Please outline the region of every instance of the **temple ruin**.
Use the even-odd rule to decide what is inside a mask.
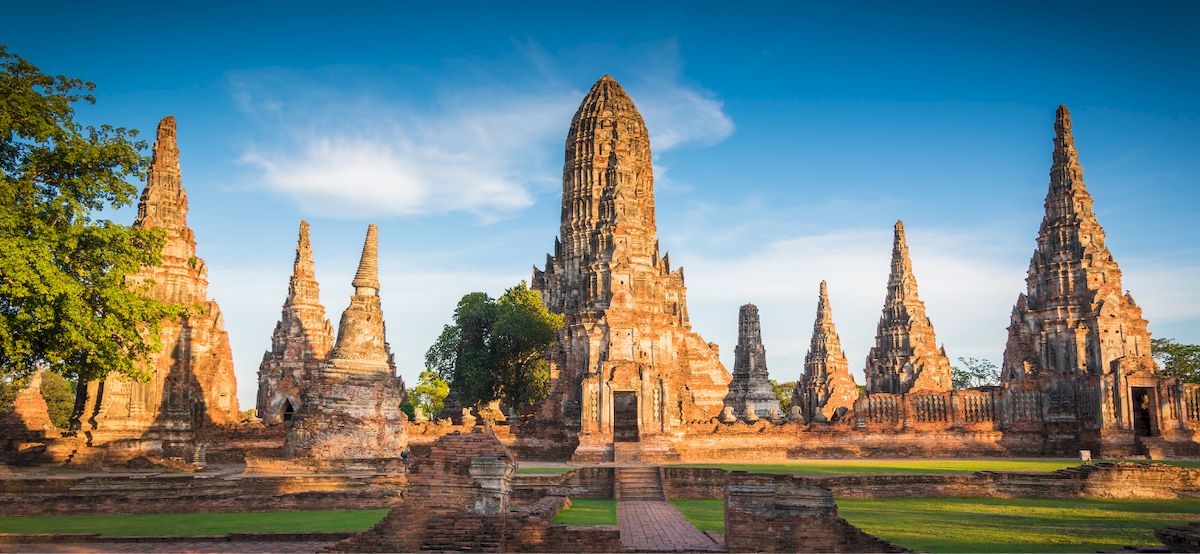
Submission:
[[[316,280],[308,222],[301,221],[292,274],[289,281],[287,297],[283,305],[281,317],[271,337],[271,349],[266,352],[258,372],[258,386],[257,415],[264,423],[273,424],[290,420],[301,405],[303,394],[327,359],[333,344],[334,331],[319,297],[319,286]]]
[[[1013,309],[1001,375],[1005,386],[1014,391],[1039,390],[1045,396],[1044,415],[1058,427],[1080,429],[1084,440],[1103,445],[1125,444],[1162,436],[1178,440],[1194,437],[1180,417],[1189,401],[1195,411],[1197,391],[1188,392],[1177,380],[1161,378],[1151,353],[1148,325],[1131,294],[1122,287],[1120,270],[1105,242],[1105,234],[1093,210],[1093,201],[1085,185],[1068,109],[1060,105],[1056,113],[1053,159],[1043,218],[1028,271],[1026,292],[1020,294]]]
[[[826,283],[823,279],[820,284],[817,311],[809,350],[806,355],[804,371],[797,383],[793,396],[793,405],[797,407],[805,421],[829,421],[840,418],[851,411],[859,395],[858,387],[851,373],[833,319]]]
[[[875,343],[868,354],[865,372],[867,392],[876,393],[904,394],[910,392],[945,392],[952,388],[952,368],[943,348],[938,347],[932,324],[926,315],[924,303],[919,297],[902,221],[897,221],[894,228],[894,238],[891,268],[882,316],[878,325]]]
[[[533,268],[532,288],[541,292],[549,310],[563,314],[566,322],[550,352],[552,393],[539,412],[539,417],[563,423],[566,440],[576,439],[575,459],[590,460],[613,459],[615,447],[635,452],[670,448],[656,440],[684,422],[709,419],[720,413],[731,377],[720,362],[717,349],[690,329],[682,267],[672,270],[668,254],[660,255],[656,233],[653,178],[649,134],[642,117],[629,95],[607,74],[594,84],[575,114],[566,138],[560,235],[543,271]]]
[[[164,346],[146,362],[153,375],[148,381],[140,382],[113,374],[102,380],[82,383],[77,392],[77,407],[73,419],[91,446],[130,439],[141,444],[131,446],[154,453],[162,449],[190,451],[191,432],[208,424],[237,424],[239,415],[232,356],[221,310],[215,301],[208,299],[207,265],[196,255],[196,239],[186,220],[188,208],[186,192],[182,184],[174,116],[166,116],[158,125],[148,180],[139,203],[135,229],[162,229],[167,237],[160,264],[128,277],[131,283],[153,283],[147,295],[157,300],[190,308],[188,316],[163,323],[160,337]]]
[[[385,328],[379,295],[378,260],[378,230],[374,223],[368,227],[357,272],[352,282],[354,292],[340,322],[336,341],[328,361],[321,365],[314,381],[304,390],[299,411],[290,422],[284,448],[287,455],[327,463],[398,459],[406,444],[405,425],[407,418],[399,408],[405,393],[403,382],[396,374],[393,359],[385,337]]]
[[[735,359],[733,376],[725,402],[725,406],[732,409],[737,416],[754,419],[761,418],[777,419],[781,416],[779,402],[769,378],[765,350],[762,340],[758,308],[753,304],[745,304],[739,310],[738,342],[735,348]]]

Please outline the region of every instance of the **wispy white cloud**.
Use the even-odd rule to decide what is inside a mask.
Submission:
[[[458,60],[432,71],[400,67],[332,67],[303,72],[273,69],[235,73],[229,78],[233,102],[257,124],[242,151],[241,161],[256,172],[251,180],[292,200],[306,212],[334,217],[413,216],[453,212],[469,212],[486,221],[507,217],[531,205],[539,192],[557,191],[561,143],[571,116],[587,89],[574,76],[581,58],[588,58],[586,49],[557,55],[545,52],[533,45],[518,45],[514,55],[494,60]],[[683,80],[677,44],[665,43],[639,46],[620,53],[632,71],[624,83],[652,129],[652,147],[657,154],[681,147],[703,147],[722,141],[735,129],[719,98],[709,91]],[[426,99],[404,87],[412,78],[423,89],[436,92]],[[593,51],[591,57],[610,53],[606,47]]]

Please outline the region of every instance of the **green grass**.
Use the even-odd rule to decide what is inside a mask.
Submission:
[[[354,532],[366,530],[385,516],[388,509],[336,510],[289,512],[248,512],[226,513],[67,515],[0,517],[0,533],[95,533],[112,536],[183,536],[216,535],[245,532]]]
[[[702,531],[724,532],[724,499],[673,499],[669,501],[696,527]]]
[[[575,468],[571,467],[553,466],[548,467],[517,467],[517,474],[530,475],[552,475],[563,474],[574,470]]]
[[[572,506],[556,514],[551,522],[569,525],[617,525],[616,501],[612,499],[571,499]]]
[[[903,474],[944,474],[967,473],[979,471],[1041,471],[1048,472],[1080,465],[1077,459],[998,459],[886,460],[853,459],[843,460],[791,461],[787,462],[762,464],[684,464],[677,467],[714,467],[730,471],[806,475]],[[1200,461],[1168,461],[1163,463],[1188,467],[1200,467]]]
[[[935,552],[1091,552],[1115,549],[1128,545],[1143,546],[1160,544],[1152,534],[1154,528],[1190,520],[1200,520],[1200,502],[1192,500],[1028,499],[960,498],[887,498],[883,499],[838,499],[839,514],[865,531],[913,550]]]

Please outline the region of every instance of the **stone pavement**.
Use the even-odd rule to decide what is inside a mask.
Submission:
[[[668,501],[619,501],[617,507],[620,538],[623,547],[628,550],[646,552],[675,552],[718,551],[723,549],[708,536],[698,530]]]

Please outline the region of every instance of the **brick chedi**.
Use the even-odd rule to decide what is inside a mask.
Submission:
[[[316,280],[308,223],[301,220],[292,276],[289,282],[288,295],[283,305],[281,317],[272,335],[271,349],[266,352],[259,368],[257,410],[263,423],[272,424],[290,419],[301,404],[302,394],[326,360],[333,344],[333,329],[319,298],[319,286]]]
[[[758,418],[769,417],[773,412],[778,413],[779,403],[769,378],[764,345],[762,341],[760,321],[757,305],[747,304],[741,307],[739,311],[738,342],[735,348],[735,358],[733,376],[726,399],[725,405],[733,408],[735,414],[745,417],[752,408]]]
[[[849,365],[841,345],[839,336],[833,320],[826,282],[822,281],[820,285],[817,312],[809,350],[805,359],[804,372],[797,384],[793,397],[793,404],[799,408],[806,421],[830,421],[852,409],[859,395],[857,385],[849,370]]]
[[[944,350],[938,347],[933,327],[925,312],[925,306],[919,297],[902,221],[897,221],[894,228],[894,241],[888,289],[881,319],[878,325],[875,345],[869,352],[865,369],[867,393],[905,394],[911,392],[943,392],[952,389],[952,369]]]
[[[31,375],[27,383],[13,398],[11,409],[0,413],[0,455],[10,455],[21,451],[28,445],[24,444],[59,437],[59,432],[50,418],[47,405],[41,391],[42,381],[41,369]]]
[[[1026,279],[1027,291],[1019,296],[1014,307],[1002,366],[1002,379],[1009,387],[1025,384],[1042,388],[1049,394],[1047,410],[1056,418],[1079,416],[1085,424],[1098,429],[1135,430],[1140,434],[1157,434],[1177,412],[1171,405],[1174,392],[1158,388],[1160,381],[1151,353],[1150,336],[1141,309],[1122,287],[1121,272],[1105,242],[1105,234],[1093,210],[1093,200],[1086,187],[1073,136],[1070,115],[1065,106],[1059,106],[1056,117],[1053,159],[1043,218]]]
[[[541,292],[548,309],[565,315],[565,325],[550,352],[553,379],[551,397],[542,405],[543,419],[564,422],[568,433],[579,433],[578,457],[591,447],[604,451],[612,444],[615,428],[622,437],[645,437],[664,433],[681,422],[710,419],[720,413],[731,376],[720,363],[717,350],[690,329],[682,267],[672,270],[668,256],[660,254],[656,233],[653,173],[648,129],[632,100],[617,82],[607,75],[595,83],[574,116],[566,139],[560,235],[543,271],[534,269],[531,287]]]
[[[230,424],[238,422],[239,412],[231,352],[222,314],[217,302],[208,299],[207,267],[204,261],[196,256],[196,240],[186,218],[188,209],[187,196],[181,178],[175,119],[169,115],[159,123],[148,180],[140,199],[135,228],[165,231],[166,241],[159,266],[146,268],[128,279],[133,283],[152,283],[148,294],[158,300],[191,308],[188,316],[164,323],[161,331],[162,349],[149,358],[150,380],[141,383],[114,375],[81,386],[80,391],[85,397],[77,405],[79,425],[93,444],[124,438],[145,438],[147,432],[169,442],[182,438],[174,433],[188,432],[206,424]]]
[[[368,229],[358,270],[352,282],[354,293],[341,319],[336,342],[328,361],[320,367],[315,380],[304,390],[300,408],[291,422],[285,441],[285,451],[289,456],[327,461],[391,459],[399,457],[406,444],[405,428],[406,418],[400,408],[404,393],[402,381],[396,376],[391,353],[385,338],[385,329],[379,294],[377,259],[378,233],[373,223]]]

